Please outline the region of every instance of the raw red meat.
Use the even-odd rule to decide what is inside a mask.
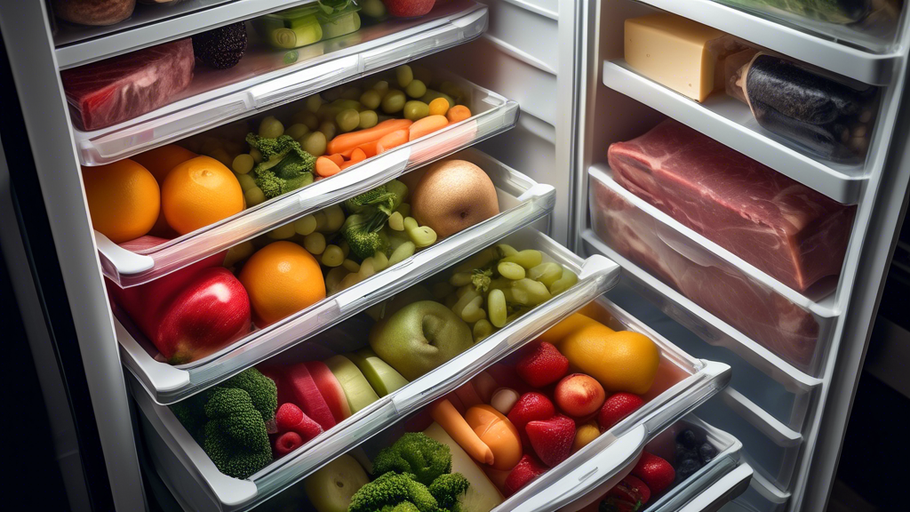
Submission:
[[[194,58],[192,42],[190,37],[61,72],[61,78],[73,120],[83,130],[97,130],[138,116],[158,108],[170,102],[175,95],[189,86],[193,76]]]
[[[804,291],[820,279],[840,273],[856,208],[840,204],[678,122],[668,119],[647,133],[631,141],[612,144],[608,150],[609,163],[614,172],[617,183],[687,226],[794,289]]]
[[[591,212],[593,228],[597,235],[613,249],[708,311],[803,371],[810,372],[820,329],[818,324],[812,315],[772,290],[754,281],[711,253],[689,249],[682,236],[631,204],[617,192],[592,178],[591,183]]]

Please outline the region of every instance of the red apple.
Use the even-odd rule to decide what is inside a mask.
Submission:
[[[237,278],[225,268],[209,268],[198,273],[174,298],[160,313],[157,329],[151,340],[170,364],[181,364],[195,360],[215,352],[250,331],[251,323],[250,301],[245,289]]]
[[[428,13],[434,6],[436,0],[382,0],[390,15],[396,17],[413,17],[422,16]]]
[[[598,411],[604,402],[606,397],[604,388],[597,380],[585,374],[576,373],[564,377],[556,386],[554,393],[554,398],[557,405],[566,414],[575,418],[581,418],[592,414]]]

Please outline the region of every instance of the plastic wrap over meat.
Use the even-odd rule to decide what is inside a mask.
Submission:
[[[608,246],[711,313],[801,370],[811,372],[821,328],[813,315],[769,288],[751,279],[734,267],[655,219],[626,200],[618,193],[596,179],[591,179],[591,216],[594,231]]]

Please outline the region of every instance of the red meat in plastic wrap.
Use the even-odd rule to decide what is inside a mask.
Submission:
[[[608,151],[609,163],[619,184],[680,222],[742,258],[783,283],[799,291],[804,291],[820,279],[840,273],[856,207],[843,205],[673,120],[666,120],[645,134],[631,141],[612,144]]]
[[[186,38],[60,72],[61,78],[73,120],[80,129],[88,131],[107,127],[144,114],[169,103],[174,96],[188,87],[193,77],[194,57],[191,38]]]

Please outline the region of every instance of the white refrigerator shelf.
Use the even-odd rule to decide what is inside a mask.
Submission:
[[[705,310],[678,292],[619,254],[601,241],[593,231],[585,230],[581,236],[589,253],[600,253],[617,262],[625,269],[623,274],[633,288],[655,304],[669,316],[696,334],[707,343],[727,348],[781,384],[789,391],[795,393],[806,393],[820,385],[822,381],[801,371],[780,357]]]
[[[602,80],[605,86],[644,104],[801,183],[841,203],[850,204],[857,202],[861,191],[868,178],[863,166],[848,166],[817,160],[773,138],[755,122],[748,106],[733,98],[720,94],[715,94],[702,103],[696,102],[634,72],[621,60],[603,62]],[[875,150],[875,140],[869,154]]]
[[[263,43],[252,44],[238,65],[227,70],[196,69],[193,81],[187,90],[180,93],[181,99],[140,116],[112,126],[92,131],[73,130],[78,154],[82,165],[101,165],[113,162],[264,110],[299,99],[327,88],[473,40],[485,31],[488,21],[487,8],[470,0],[459,0],[445,5],[423,17],[410,20],[394,20],[363,28],[357,32],[290,51],[272,49]],[[228,4],[222,8],[259,2],[242,1]],[[287,56],[294,56],[291,62],[286,61]]]
[[[277,197],[218,222],[145,250],[130,251],[112,242],[96,230],[95,234],[104,274],[116,284],[124,288],[146,283],[301,217],[367,191],[422,166],[512,128],[515,124],[519,115],[518,104],[495,93],[464,81],[459,82],[470,92],[472,117],[366,160],[328,178],[317,181],[310,185]]]
[[[153,463],[165,483],[184,508],[199,511],[210,510],[233,511],[250,509],[293,485],[324,464],[358,445],[412,412],[460,386],[482,370],[530,341],[563,318],[601,295],[616,283],[620,267],[600,255],[584,260],[536,230],[527,228],[506,238],[505,242],[518,247],[539,249],[555,261],[578,273],[580,279],[576,285],[514,321],[454,359],[372,404],[288,455],[275,461],[247,479],[237,479],[222,474],[168,408],[156,404],[135,379],[130,379],[132,393],[142,412],[145,433]],[[682,402],[702,389],[722,387],[726,375],[713,366],[688,358],[686,366],[692,375],[685,381],[688,386],[675,386],[672,394],[683,394],[675,402]],[[360,343],[366,341],[361,334]]]
[[[709,0],[637,0],[642,3],[702,23],[772,50],[789,55],[797,59],[868,84],[879,85],[888,84],[892,78],[892,72],[903,55],[899,46],[890,47],[887,43],[874,41],[855,33],[852,41],[843,44],[834,39],[823,37],[773,21]],[[852,46],[858,43],[873,43],[882,51],[878,53]]]
[[[176,366],[157,359],[158,352],[130,322],[119,312],[116,327],[123,362],[154,401],[160,404],[170,404],[184,399],[305,340],[383,300],[394,295],[442,269],[476,252],[482,248],[546,216],[555,206],[555,191],[552,186],[539,184],[522,174],[475,150],[468,150],[456,155],[476,164],[488,173],[497,188],[501,214],[449,237],[360,283],[315,304],[265,328],[256,330],[214,354],[194,362]]]

